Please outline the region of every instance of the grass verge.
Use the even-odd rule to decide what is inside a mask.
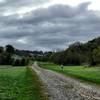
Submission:
[[[62,71],[60,66],[52,63],[48,63],[40,62],[39,65],[43,68],[50,70],[51,70],[62,73],[66,75],[69,75],[76,78],[90,82],[98,84],[100,84],[100,67],[91,67],[77,66],[64,66],[64,70]]]

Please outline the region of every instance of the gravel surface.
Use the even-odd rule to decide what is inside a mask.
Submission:
[[[37,74],[43,83],[46,91],[45,92],[48,96],[49,100],[100,100],[100,87],[92,84],[87,83],[83,83],[80,81],[76,79],[68,77],[56,72],[40,68],[40,66],[39,68],[37,64],[36,61],[32,67],[33,69]]]

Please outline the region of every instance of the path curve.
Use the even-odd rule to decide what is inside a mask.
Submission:
[[[46,90],[46,92],[48,95],[49,100],[100,100],[100,87],[98,86],[91,85],[87,83],[83,83],[78,80],[77,80],[73,78],[68,77],[56,72],[49,70],[43,69],[38,66],[36,62],[35,62],[32,67],[33,69],[37,74],[43,83]]]

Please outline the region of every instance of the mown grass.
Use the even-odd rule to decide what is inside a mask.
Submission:
[[[100,84],[100,68],[98,67],[92,67],[78,66],[64,66],[64,70],[62,71],[60,66],[52,63],[44,63],[42,62],[38,64],[40,65],[40,66],[46,69],[52,70],[55,71],[62,73],[66,75],[69,75],[73,77],[81,79],[87,81],[92,82],[98,84]]]
[[[14,67],[2,66],[4,67],[0,67],[0,100],[47,100],[47,98],[44,94],[44,92],[42,88],[42,85],[35,72],[33,72],[33,70],[31,68],[27,67]]]

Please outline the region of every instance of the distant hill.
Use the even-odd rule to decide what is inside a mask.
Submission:
[[[90,41],[87,41],[89,42],[82,44],[84,43],[77,42],[69,46],[70,47],[65,50],[61,52],[54,53],[51,57],[51,61],[58,64],[71,65],[79,65],[83,64],[92,65],[100,64],[100,37],[98,37]]]

